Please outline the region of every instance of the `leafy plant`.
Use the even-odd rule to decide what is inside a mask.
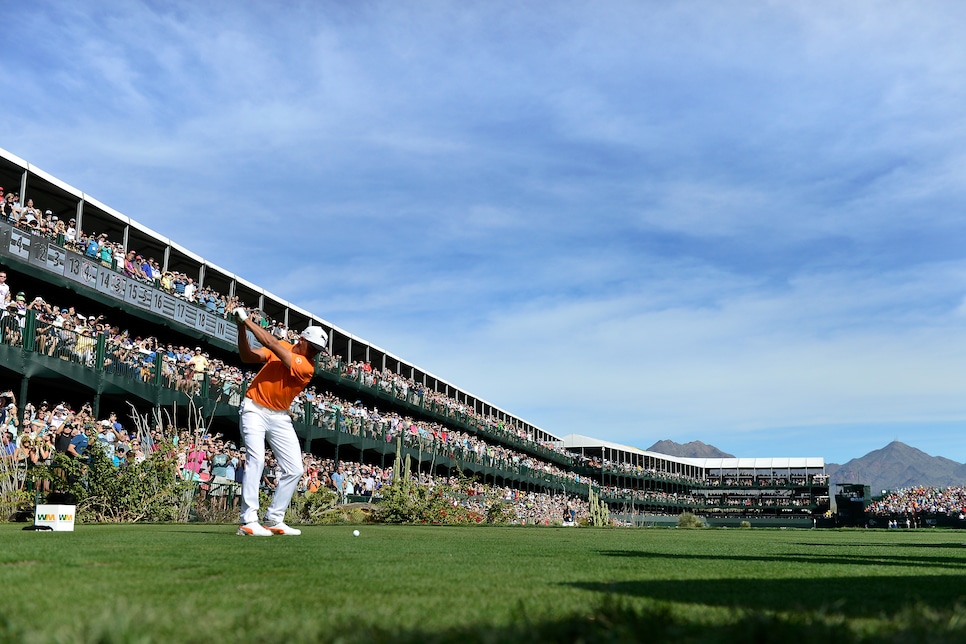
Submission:
[[[702,528],[706,527],[705,522],[699,517],[690,512],[683,512],[678,517],[678,527],[683,528]]]
[[[338,499],[338,495],[335,491],[328,488],[321,488],[315,492],[308,492],[304,494],[297,494],[293,496],[292,503],[288,510],[288,514],[294,522],[308,524],[327,523],[326,515],[329,510],[336,506]]]
[[[0,520],[5,520],[22,509],[27,500],[28,495],[23,492],[21,483],[25,474],[25,465],[12,458],[0,457]]]
[[[357,524],[368,523],[372,521],[373,509],[371,505],[353,507],[345,506],[337,506],[330,509],[321,514],[318,523],[324,525],[351,524]]]
[[[403,459],[401,455],[401,441],[397,438],[397,452],[393,470],[393,482],[382,489],[382,497],[377,514],[371,519],[386,523],[399,523],[445,525],[474,524],[483,523],[486,517],[478,512],[468,509],[460,502],[467,494],[473,483],[472,479],[458,472],[459,483],[456,487],[440,486],[431,489],[413,482],[410,475],[410,460],[408,455]]]
[[[511,505],[502,501],[498,501],[491,504],[487,511],[485,520],[487,524],[509,524],[515,518],[515,514]]]
[[[82,521],[102,522],[187,521],[196,488],[191,482],[184,481],[177,470],[177,461],[169,456],[170,445],[163,446],[140,463],[131,463],[115,466],[98,442],[94,441],[87,447],[86,460],[75,459],[65,454],[55,454],[52,469],[57,490],[72,493],[77,499],[77,518]]]

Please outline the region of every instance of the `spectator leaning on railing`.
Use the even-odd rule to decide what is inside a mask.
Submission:
[[[30,454],[30,447],[40,442],[47,445],[58,442],[60,451],[84,459],[82,444],[88,441],[107,441],[106,432],[114,430],[116,452],[112,461],[120,468],[143,461],[146,453],[154,450],[163,437],[160,427],[142,436],[131,436],[120,430],[115,415],[97,424],[90,413],[90,405],[86,404],[76,413],[63,404],[55,406],[52,413],[45,401],[37,409],[28,404],[31,416],[42,421],[49,416],[61,418],[59,428],[45,426],[43,430],[31,431],[24,454]],[[239,475],[244,476],[244,458],[233,445],[227,444],[217,437],[204,436],[195,441],[186,430],[178,431],[169,426],[166,435],[181,446],[179,452],[196,452],[192,458],[192,476],[197,470],[200,488],[216,503],[224,505],[228,499],[219,499],[213,477],[223,477],[223,471],[232,475],[232,486]],[[509,503],[514,509],[515,522],[548,523],[560,519],[570,497],[540,494],[474,484],[466,497],[456,502],[482,515],[495,502]],[[370,498],[392,479],[392,468],[349,462],[336,463],[330,459],[320,460],[310,454],[300,453],[306,475],[300,479],[297,489],[303,493],[334,485],[328,472],[337,472],[341,467],[345,490],[351,490],[355,498]],[[426,472],[413,472],[413,480],[431,487],[458,487],[462,484],[455,478],[435,477]],[[471,440],[454,432],[451,440]],[[141,440],[149,441],[146,450],[142,448]],[[581,509],[581,517],[586,514],[581,504],[577,504]],[[274,460],[274,455],[268,451],[268,456]]]
[[[108,342],[108,354],[106,363],[112,370],[145,380],[153,376],[158,355],[154,338],[132,340],[126,332],[118,332],[117,327],[109,330],[106,320],[69,313],[58,328],[55,321],[65,312],[62,308],[49,322],[65,336],[60,339],[70,353],[89,363],[92,358],[97,333],[106,333]],[[421,385],[387,370],[376,371],[367,363],[340,363],[335,357],[326,355],[323,359],[323,369],[342,369],[345,375],[360,379],[368,386],[394,390],[401,399],[407,399],[410,392],[424,396],[425,403],[439,406],[460,414],[462,418],[479,421],[481,429],[497,435],[513,436],[543,449],[547,449],[521,429],[492,417],[483,418],[461,403],[436,392],[424,391]],[[486,446],[485,442],[474,437],[472,446],[465,445],[461,448],[464,453],[486,458],[511,468],[525,467],[576,480],[575,474],[500,446]],[[198,371],[182,371],[184,352],[173,354],[173,346],[163,353],[162,369],[167,383],[190,393],[196,391]],[[237,393],[242,378],[239,369],[210,360],[201,375],[222,386],[227,397]],[[374,422],[385,426],[378,413],[346,404],[352,413],[348,417],[351,431],[357,433]],[[422,426],[410,422],[410,434],[423,441],[432,433],[437,444],[447,431],[439,426]],[[280,324],[266,321],[265,326],[271,329],[273,337],[294,335]],[[32,308],[43,307],[45,314],[56,311],[56,306],[50,306],[39,297],[31,303]],[[294,412],[301,415],[303,407],[298,399],[292,403]],[[72,323],[74,336],[65,333],[63,327],[65,322],[69,333]],[[562,454],[573,456],[565,450],[555,449]],[[227,368],[227,375],[218,372]],[[23,302],[22,293],[17,300]],[[398,431],[394,423],[392,431]]]
[[[428,403],[444,407],[477,423],[483,430],[495,435],[513,436],[545,449],[550,449],[571,457],[576,456],[556,446],[545,446],[536,442],[531,434],[503,420],[492,417],[483,418],[462,403],[435,392],[427,392],[421,384],[385,370],[376,373],[368,362],[344,364],[336,356],[326,356],[323,360],[323,369],[341,368],[344,376],[362,381],[365,385],[394,391],[399,398],[408,400],[411,392],[421,404]],[[119,244],[111,244],[105,235],[84,234],[75,230],[74,234],[79,235],[78,245],[89,257],[101,259],[105,265],[118,263],[132,275],[138,275],[134,265],[139,257],[134,253],[135,262],[129,267],[116,260],[124,258],[123,250]],[[150,369],[137,365],[132,350],[144,348],[131,346],[128,338],[118,338],[115,331],[109,339],[114,352],[107,362],[128,371],[141,371],[144,378]],[[197,288],[193,280],[182,273],[168,271],[161,274],[158,284],[162,289],[189,300],[194,299]],[[241,304],[237,297],[227,298],[206,287],[198,298],[199,303],[210,312],[214,302],[214,313],[222,315]],[[183,390],[190,390],[191,378],[184,379],[169,363],[165,368],[166,379],[180,384]],[[262,323],[265,328],[272,328],[276,337],[291,337],[293,332],[284,329],[281,324],[265,318]],[[20,342],[16,332],[8,323],[5,340],[12,343]],[[85,324],[74,328],[78,335],[95,335],[94,324],[87,333]],[[78,340],[88,354],[93,342],[86,340]],[[106,332],[106,324],[101,325],[99,317],[96,332]],[[6,316],[14,313],[13,309],[7,309]],[[24,314],[21,306],[16,313]],[[154,350],[147,350],[146,354],[151,355]],[[169,353],[168,362],[174,362]],[[16,203],[15,198],[11,197],[11,202]],[[150,261],[143,265],[152,266]]]

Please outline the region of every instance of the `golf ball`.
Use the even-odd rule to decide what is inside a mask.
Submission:
[[[359,530],[354,530],[353,533],[354,536],[358,537],[360,534]]]

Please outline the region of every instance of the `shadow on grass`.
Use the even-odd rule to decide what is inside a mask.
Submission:
[[[947,616],[920,611],[853,630],[843,620],[802,614],[778,616],[760,612],[735,615],[733,619],[712,624],[702,622],[698,613],[694,617],[673,612],[667,604],[637,607],[611,597],[605,597],[586,611],[548,619],[530,615],[524,610],[508,625],[469,623],[441,630],[402,629],[389,624],[362,623],[358,621],[303,625],[296,623],[255,627],[246,631],[237,641],[266,641],[362,643],[369,644],[530,644],[578,642],[624,644],[630,642],[689,644],[730,644],[735,642],[788,644],[792,642],[822,642],[826,644],[883,644],[898,643],[959,644],[966,639],[966,625],[952,622]],[[152,629],[136,621],[114,619],[63,632],[63,641],[103,642],[162,641]],[[49,632],[27,631],[0,616],[0,641],[50,641]]]
[[[780,554],[768,555],[724,555],[674,554],[629,550],[605,550],[598,553],[607,557],[624,557],[648,559],[694,561],[706,560],[716,562],[724,561],[777,563],[797,563],[827,565],[831,564],[857,566],[887,567],[892,566],[905,568],[912,567],[921,568],[925,567],[966,569],[966,551],[962,557],[890,555],[875,554],[865,555],[816,554],[810,555],[797,554],[791,555]]]
[[[670,604],[662,601],[647,605],[634,605],[625,598],[609,594],[590,604],[586,613],[568,615],[553,619],[538,619],[522,611],[511,625],[496,627],[470,624],[442,631],[394,631],[380,627],[349,631],[346,641],[427,644],[453,642],[523,643],[530,644],[546,642],[662,642],[711,644],[741,642],[765,643],[816,642],[843,644],[872,643],[876,644],[921,642],[932,644],[960,643],[966,640],[966,623],[949,617],[962,609],[962,604],[946,612],[920,605],[856,629],[849,627],[849,615],[797,612],[775,615],[762,610],[736,611],[731,619],[710,623],[703,620],[699,609],[690,613],[673,610]]]
[[[889,543],[875,542],[867,545],[877,548],[927,549],[941,549],[960,550],[966,552],[966,533],[964,533],[961,541],[957,542],[941,543],[907,543],[903,542]],[[862,544],[850,543],[835,544],[833,543],[820,543],[798,542],[793,545],[810,547],[831,548],[853,548]]]
[[[735,578],[706,580],[652,580],[605,583],[595,582],[577,582],[564,585],[604,594],[689,604],[742,609],[750,611],[819,611],[827,615],[839,615],[845,618],[869,617],[874,618],[895,613],[913,604],[923,604],[939,611],[950,611],[966,602],[966,579],[960,576],[884,576],[817,577],[816,578],[752,579]]]

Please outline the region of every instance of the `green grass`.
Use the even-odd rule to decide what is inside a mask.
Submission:
[[[718,530],[360,526],[361,537],[352,537],[353,526],[307,526],[301,537],[241,538],[228,525],[78,525],[74,533],[27,532],[18,524],[0,524],[0,641],[36,642],[113,641],[366,641],[689,641],[966,642],[966,534],[948,531]]]

